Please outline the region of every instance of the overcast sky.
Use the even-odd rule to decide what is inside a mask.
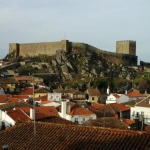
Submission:
[[[4,57],[8,54],[9,48],[9,43],[24,43],[47,42],[51,42],[60,41],[66,39],[72,42],[76,42],[85,43],[93,46],[103,50],[114,52],[116,51],[116,41],[127,40],[135,40],[137,47],[137,52],[138,60],[146,61],[150,62],[150,32],[150,0],[129,0],[131,1],[123,0],[0,0],[0,58]]]

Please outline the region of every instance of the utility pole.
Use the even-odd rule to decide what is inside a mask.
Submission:
[[[34,97],[35,93],[35,88],[34,87],[35,81],[34,77],[37,75],[38,76],[43,75],[47,75],[58,74],[56,73],[33,73],[32,76],[33,90],[33,102],[34,116],[34,144],[35,150],[37,150],[37,144],[36,146],[37,141],[36,136],[36,123],[35,119],[36,115],[35,117],[36,112],[35,114],[36,111],[35,110],[35,95]]]

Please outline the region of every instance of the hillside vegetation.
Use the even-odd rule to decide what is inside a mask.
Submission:
[[[34,73],[52,73],[48,76],[43,76],[44,81],[47,85],[51,85],[53,88],[57,88],[61,87],[66,88],[74,88],[79,90],[84,91],[89,87],[98,88],[106,92],[107,87],[110,87],[111,92],[118,92],[123,93],[127,90],[134,88],[143,92],[147,91],[150,92],[150,73],[143,71],[139,71],[136,66],[123,66],[122,64],[118,65],[108,62],[96,53],[92,52],[80,53],[80,51],[77,53],[67,53],[62,50],[58,50],[55,56],[40,55],[32,57],[14,57],[14,54],[10,54],[5,57],[11,62],[9,63],[19,63],[20,65],[12,69],[16,75],[31,75]]]

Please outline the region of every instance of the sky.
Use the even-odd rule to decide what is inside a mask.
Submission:
[[[66,39],[72,42],[86,43],[102,50],[113,52],[116,52],[116,41],[128,40],[132,40],[136,41],[136,54],[138,57],[138,61],[143,60],[141,61],[150,62],[150,32],[150,0],[129,0],[131,1],[123,0],[12,0],[0,0],[0,58],[4,58],[8,54],[9,50],[9,43],[26,43],[49,42],[56,42],[61,40]]]

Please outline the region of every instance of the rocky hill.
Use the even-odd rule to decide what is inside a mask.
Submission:
[[[89,87],[96,87],[101,88],[106,90],[106,89],[108,85],[113,88],[114,91],[115,89],[114,80],[115,78],[119,79],[120,83],[116,86],[124,86],[124,87],[128,85],[128,88],[131,88],[130,84],[131,80],[135,79],[135,78],[137,74],[136,65],[135,67],[127,66],[123,66],[122,64],[118,65],[114,63],[106,61],[103,57],[94,52],[84,52],[84,53],[79,51],[75,53],[69,53],[62,50],[57,50],[56,55],[52,56],[42,55],[31,57],[21,57],[21,56],[14,58],[15,57],[11,57],[10,53],[7,57],[11,64],[11,68],[10,65],[6,66],[2,69],[10,69],[14,70],[14,74],[17,75],[30,75],[34,73],[49,73],[52,75],[44,76],[43,75],[44,80],[48,85],[50,84],[54,86],[56,88],[60,86],[67,87],[65,86],[70,87],[81,89],[85,89]]]

